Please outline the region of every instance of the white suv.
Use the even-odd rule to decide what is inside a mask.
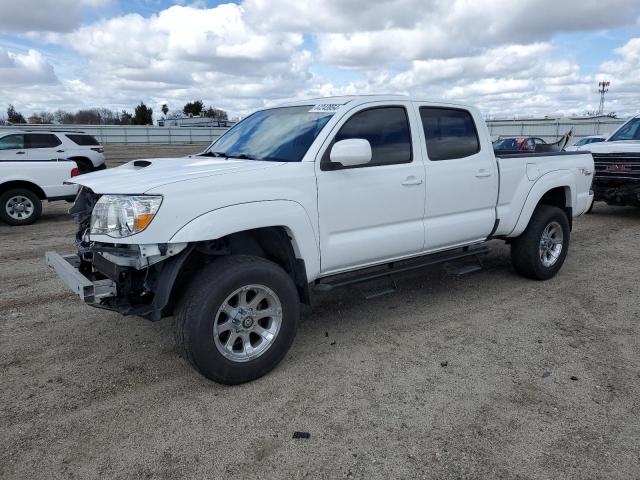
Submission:
[[[92,136],[80,131],[62,130],[58,131],[36,130],[25,130],[0,131],[0,160],[9,161],[34,161],[56,159],[66,159],[75,161],[81,174],[106,168],[103,146]]]

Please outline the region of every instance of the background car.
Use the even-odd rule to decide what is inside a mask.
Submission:
[[[606,134],[603,135],[597,135],[584,137],[565,149],[567,151],[576,151],[581,149],[580,147],[594,143],[604,142],[607,136]]]
[[[106,168],[103,146],[92,136],[80,131],[66,131],[26,130],[16,130],[0,131],[0,160],[11,161],[31,161],[57,159],[65,159],[75,161],[81,174]]]
[[[544,140],[538,137],[511,137],[507,138],[501,138],[493,143],[493,148],[495,152],[506,153],[530,153],[535,151],[537,146],[547,144]]]

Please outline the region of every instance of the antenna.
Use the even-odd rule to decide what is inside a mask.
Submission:
[[[600,102],[598,112],[599,115],[602,115],[604,113],[605,93],[609,91],[610,82],[608,81],[601,81],[598,83],[599,89],[598,87],[598,91],[600,94]]]

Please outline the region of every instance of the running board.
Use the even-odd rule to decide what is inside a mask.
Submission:
[[[481,246],[476,248],[465,247],[461,250],[457,250],[440,253],[431,254],[412,259],[393,262],[374,267],[368,268],[354,272],[349,272],[335,275],[323,278],[315,282],[312,289],[322,292],[330,291],[337,288],[361,283],[399,273],[407,272],[460,259],[478,256],[488,254],[491,249],[487,246]]]

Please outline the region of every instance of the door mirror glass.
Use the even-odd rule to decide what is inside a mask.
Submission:
[[[365,139],[355,138],[342,140],[335,143],[332,148],[330,154],[330,161],[335,164],[339,164],[345,167],[349,167],[363,165],[369,163],[372,158],[372,150],[369,141]]]

